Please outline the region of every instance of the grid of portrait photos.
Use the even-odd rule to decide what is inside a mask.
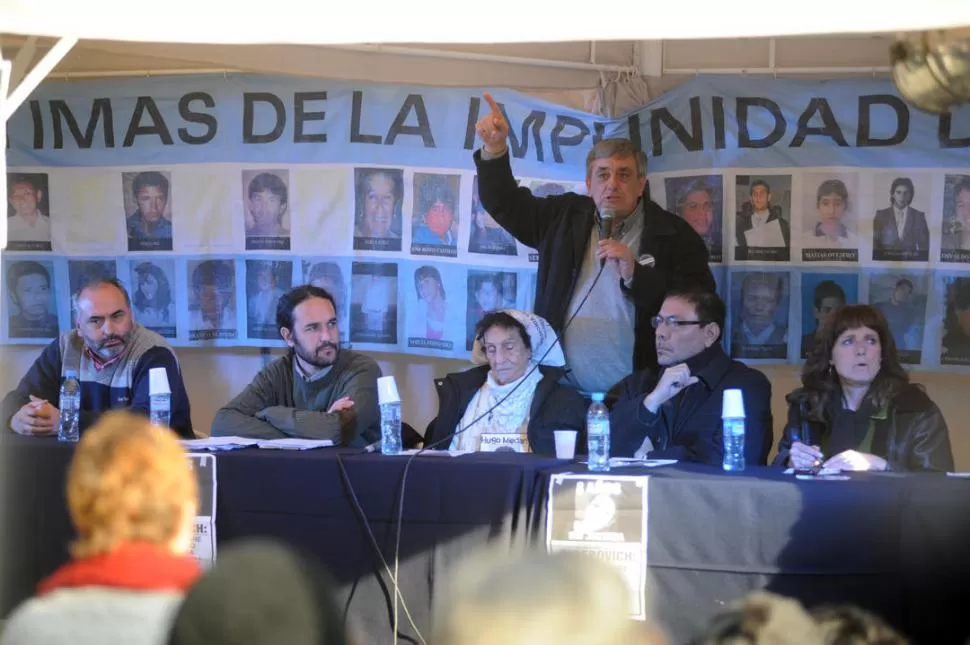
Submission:
[[[168,338],[174,346],[278,346],[281,342],[275,320],[277,298],[291,286],[308,282],[326,288],[336,299],[342,343],[360,349],[456,358],[469,357],[474,327],[484,311],[504,307],[531,309],[535,290],[537,254],[502,229],[480,203],[474,170],[334,165],[279,167],[183,164],[156,168],[11,168],[8,177],[8,245],[3,257],[7,311],[2,330],[4,343],[43,344],[74,324],[69,295],[92,272],[119,277],[129,288],[136,320]],[[970,169],[880,169],[827,167],[710,170],[650,174],[651,197],[682,218],[706,241],[720,292],[728,304],[729,317],[723,341],[732,356],[751,362],[799,362],[811,348],[819,319],[841,303],[872,303],[885,313],[905,364],[933,368],[970,365]],[[582,176],[572,182],[523,177],[516,180],[539,197],[586,191]]]

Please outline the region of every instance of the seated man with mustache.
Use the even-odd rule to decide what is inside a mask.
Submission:
[[[766,465],[772,442],[771,383],[763,373],[727,356],[722,347],[721,341],[726,315],[725,303],[717,294],[702,289],[669,292],[652,324],[655,330],[659,370],[645,369],[633,373],[618,384],[619,399],[611,410],[611,439],[615,456],[630,456],[704,463],[714,466],[721,466],[724,452],[721,414],[724,389],[742,389],[746,416],[745,459],[748,465]]]
[[[212,425],[211,436],[237,436],[261,439],[292,438],[331,440],[336,444],[363,447],[380,439],[380,417],[376,381],[381,375],[380,367],[372,358],[339,346],[338,320],[334,299],[326,290],[308,284],[292,288],[281,296],[277,304],[276,323],[279,333],[291,350],[262,369],[242,392],[217,412]]]
[[[60,416],[60,389],[67,371],[72,369],[78,376],[81,394],[78,424],[81,433],[97,421],[101,414],[113,409],[124,409],[149,417],[150,369],[165,368],[171,392],[170,427],[183,438],[194,439],[189,402],[177,357],[165,338],[136,322],[132,315],[130,297],[124,285],[115,278],[97,276],[83,281],[72,299],[77,321],[76,328],[60,335],[45,348],[15,389],[8,393],[2,403],[3,424],[15,432],[24,435],[57,436]]]

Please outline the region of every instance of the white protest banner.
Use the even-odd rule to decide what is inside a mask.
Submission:
[[[648,484],[649,477],[582,474],[561,474],[552,476],[548,492],[547,507],[546,546],[549,552],[573,551],[584,552],[617,568],[627,583],[630,594],[630,616],[638,620],[646,620]]]
[[[196,516],[192,553],[204,570],[208,569],[214,564],[216,557],[216,503],[217,483],[216,460],[215,455],[204,453],[189,453],[189,457],[198,481],[199,497],[199,506]]]

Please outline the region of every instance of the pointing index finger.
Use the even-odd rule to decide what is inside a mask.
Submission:
[[[501,110],[497,104],[494,100],[490,93],[486,92],[483,95],[486,101],[489,105],[491,110],[495,116],[501,117]]]

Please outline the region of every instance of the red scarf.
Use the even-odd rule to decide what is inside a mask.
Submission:
[[[201,568],[192,556],[177,556],[160,546],[143,542],[132,542],[121,545],[111,552],[69,562],[41,582],[38,587],[38,594],[43,595],[57,589],[96,586],[116,587],[136,591],[187,591],[201,574]]]

